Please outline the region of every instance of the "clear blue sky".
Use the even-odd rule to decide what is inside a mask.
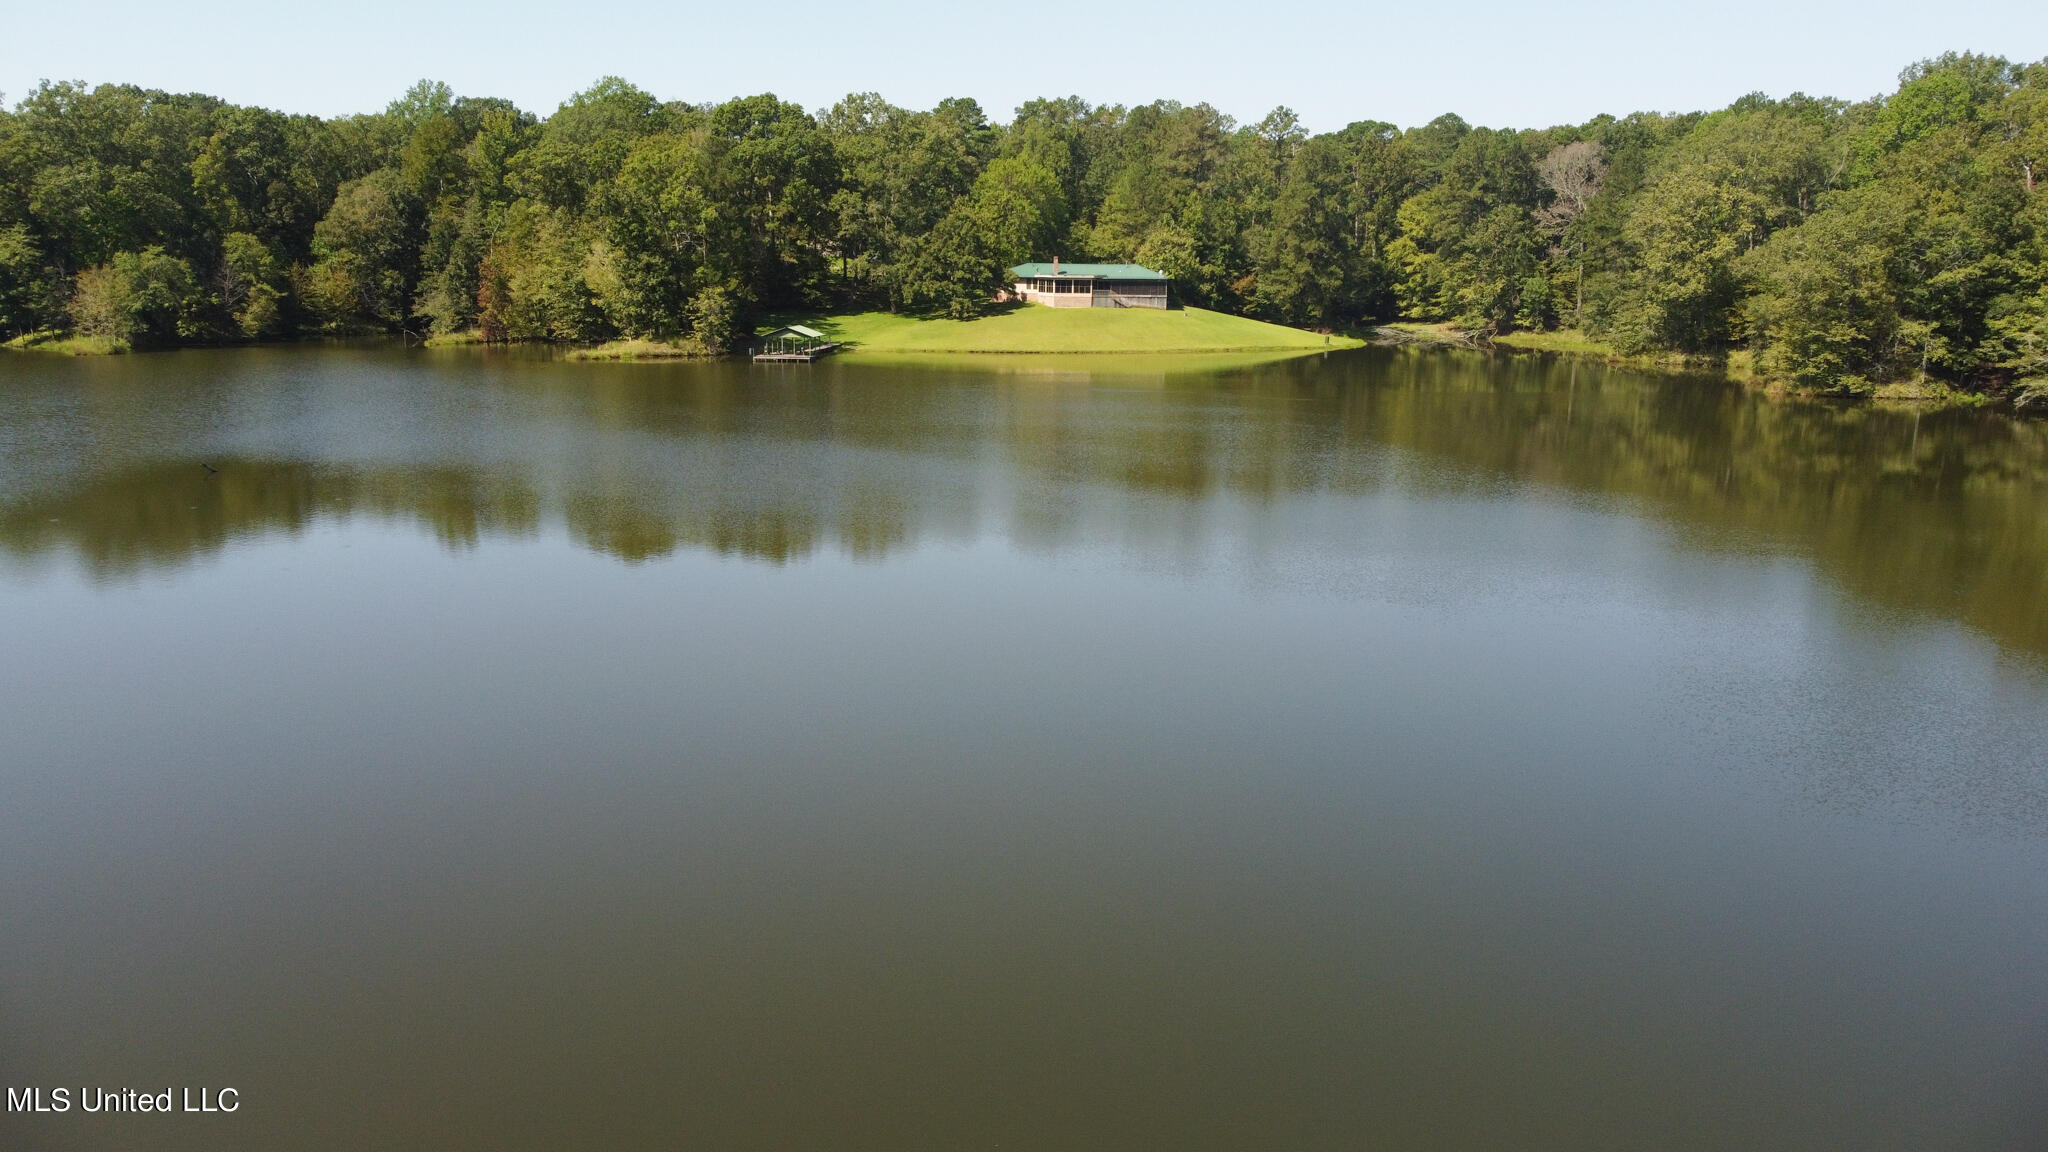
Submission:
[[[460,94],[505,96],[543,115],[600,76],[616,73],[664,98],[703,101],[768,90],[816,110],[850,91],[876,90],[895,103],[925,108],[946,95],[974,96],[1000,121],[1030,96],[1078,94],[1097,102],[1206,101],[1247,122],[1284,103],[1318,132],[1366,118],[1413,126],[1449,110],[1480,124],[1522,127],[1581,121],[1598,113],[1719,107],[1752,90],[1863,98],[1889,89],[1904,64],[1946,50],[1973,50],[2032,60],[2048,56],[2048,9],[2038,0],[1731,0],[1714,4],[1608,0],[1479,1],[1451,6],[1322,0],[1249,0],[1037,5],[901,0],[704,5],[654,2],[363,0],[317,5],[248,0],[74,0],[69,4],[7,0],[0,7],[0,88],[10,105],[41,78],[124,81],[322,115],[377,110],[422,76],[448,81]]]

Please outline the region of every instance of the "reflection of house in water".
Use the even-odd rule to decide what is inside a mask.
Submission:
[[[1162,272],[1136,264],[1062,264],[1056,257],[1051,263],[1022,263],[1011,270],[1017,295],[1024,300],[1061,308],[1168,308],[1170,279]]]

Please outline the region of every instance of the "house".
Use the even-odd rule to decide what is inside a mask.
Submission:
[[[1167,308],[1170,280],[1164,273],[1137,264],[1062,264],[1056,257],[1051,263],[1022,263],[1011,270],[1017,296],[1025,300],[1058,308]]]

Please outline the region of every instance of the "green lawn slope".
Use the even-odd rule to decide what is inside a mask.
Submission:
[[[793,319],[848,345],[847,352],[901,354],[934,353],[1193,353],[1295,351],[1304,352],[1356,346],[1361,342],[1344,337],[1323,335],[1201,309],[1060,309],[1024,304],[975,320],[928,319],[877,312]]]

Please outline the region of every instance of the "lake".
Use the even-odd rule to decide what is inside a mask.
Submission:
[[[361,345],[0,361],[0,1081],[73,1092],[71,1111],[0,1118],[0,1143],[30,1149],[2013,1149],[2048,1145],[2048,422],[1791,401],[1569,360],[1375,348],[1278,362],[975,359],[801,366],[574,364],[534,352]],[[235,1090],[234,1113],[85,1113],[79,1092]]]

